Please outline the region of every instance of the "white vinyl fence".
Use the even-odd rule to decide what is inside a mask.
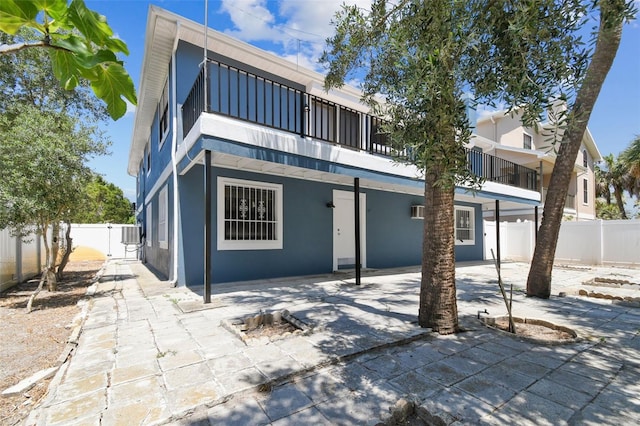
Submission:
[[[71,224],[71,233],[73,252],[71,256],[75,260],[88,260],[114,258],[138,258],[138,246],[135,241],[139,231],[134,225],[114,224]],[[0,230],[0,291],[33,277],[41,272],[41,268],[46,262],[44,250],[41,238],[33,236],[21,240],[11,236],[8,229]],[[65,225],[61,224],[60,238],[64,240]]]
[[[72,246],[74,251],[88,248],[100,253],[106,258],[137,258],[138,254],[138,246],[134,243],[125,244],[122,240],[123,228],[130,230],[129,234],[137,234],[137,229],[135,225],[115,224],[71,224],[71,230]],[[64,225],[61,231],[61,235],[64,235]]]
[[[640,265],[640,220],[595,220],[578,222],[562,222],[556,252],[555,263],[576,263],[588,265],[614,264],[631,265]],[[501,259],[506,260],[528,261],[532,259],[535,246],[535,235],[534,222],[526,221],[524,222],[504,222],[500,224],[500,241]],[[485,259],[492,259],[491,248],[497,256],[496,246],[496,222],[484,221],[485,241]]]
[[[0,292],[18,283],[31,278],[41,272],[41,266],[44,261],[44,250],[41,246],[41,239],[34,236],[26,237],[22,239],[11,236],[9,229],[4,229],[0,231]]]

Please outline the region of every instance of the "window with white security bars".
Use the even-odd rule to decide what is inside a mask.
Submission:
[[[219,177],[218,184],[218,250],[282,249],[282,185],[269,183],[255,182]]]
[[[463,207],[455,206],[455,245],[471,245],[475,244],[475,230],[474,209],[470,207]]]

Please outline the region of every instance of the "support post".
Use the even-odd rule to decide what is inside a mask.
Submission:
[[[355,269],[356,285],[361,285],[361,267],[360,226],[360,215],[359,184],[359,178],[354,178],[354,196],[355,234]]]
[[[500,238],[500,213],[499,200],[495,200],[495,209],[496,231],[496,241],[497,263],[497,267],[499,271],[500,269],[501,261]]]
[[[204,187],[205,191],[204,222],[204,289],[204,304],[211,303],[211,229],[212,223],[211,210],[212,188],[211,177],[212,179],[211,164],[211,150],[205,150],[204,157]]]

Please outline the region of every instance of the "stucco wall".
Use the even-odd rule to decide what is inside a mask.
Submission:
[[[212,199],[212,239],[214,247],[212,258],[212,282],[217,283],[289,276],[329,273],[333,268],[333,211],[325,205],[333,199],[333,189],[352,191],[351,187],[254,173],[214,167],[213,174],[214,181]],[[217,250],[216,197],[216,181],[218,176],[255,181],[283,184],[283,248],[276,250]],[[366,189],[361,190],[366,196],[366,259],[368,268],[383,268],[421,264],[423,220],[410,219],[410,205],[424,203],[421,197]],[[199,285],[203,284],[203,235],[204,191],[202,166],[196,166],[180,178],[181,202],[180,212],[181,246],[183,251],[179,265],[180,284]],[[461,260],[482,260],[482,218],[479,206],[475,206],[476,246],[456,246],[456,259]],[[474,204],[459,203],[470,207]]]

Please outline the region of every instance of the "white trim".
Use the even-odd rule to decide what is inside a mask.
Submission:
[[[168,185],[165,185],[160,192],[158,200],[159,200],[158,206],[158,241],[160,249],[168,249]]]
[[[145,203],[149,203],[153,197],[161,188],[164,184],[167,179],[171,176],[172,170],[172,164],[168,163],[164,170],[158,178],[153,186],[146,195],[145,199]]]
[[[152,238],[153,226],[152,213],[153,215],[152,203],[150,203],[146,206],[145,225],[145,233],[146,245],[150,248],[152,245]]]
[[[378,156],[306,137],[302,138],[295,134],[215,114],[203,113],[184,140],[185,149],[178,152],[179,160],[184,157],[184,153],[197,141],[199,137],[204,135],[245,144],[289,153],[314,159],[328,161],[395,175],[413,178],[421,178],[421,171],[416,166],[399,164],[388,157]]]
[[[173,237],[173,251],[172,255],[173,261],[173,271],[170,282],[172,286],[176,285],[178,280],[179,258],[179,194],[180,196],[177,174],[177,167],[175,154],[178,142],[178,137],[182,138],[182,134],[181,127],[181,123],[178,119],[177,112],[181,110],[181,106],[176,103],[177,96],[176,77],[176,52],[178,45],[178,36],[174,41],[170,74],[175,77],[171,79],[171,99],[173,100],[172,127],[175,130],[172,132],[171,153],[171,162],[173,177]],[[178,23],[178,30],[181,24]]]
[[[136,180],[136,202],[139,197],[140,195],[141,180],[142,181],[141,173],[138,173],[135,178]]]
[[[454,231],[455,245],[475,245],[475,234],[476,230],[475,221],[475,210],[473,207],[461,206],[454,206]],[[471,233],[471,239],[459,240],[457,237],[457,229],[458,231],[457,222],[457,211],[468,211],[469,213],[470,227],[464,229],[470,229]]]
[[[283,185],[279,184],[257,181],[253,181],[243,180],[219,176],[217,180],[217,250],[274,250],[283,248],[283,228],[284,224],[283,215]],[[225,185],[236,185],[244,187],[273,190],[275,194],[275,200],[274,204],[276,223],[276,235],[275,240],[253,240],[233,241],[225,239]]]

